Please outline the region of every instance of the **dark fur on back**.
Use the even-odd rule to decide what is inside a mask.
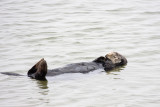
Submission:
[[[47,63],[43,58],[38,62],[28,71],[27,76],[33,78],[33,79],[42,80],[46,80],[46,76],[54,76],[66,73],[87,73],[91,71],[93,71],[99,69],[105,69],[103,70],[107,71],[119,66],[126,65],[127,63],[127,59],[123,56],[120,54],[116,52],[110,52],[112,53],[108,53],[105,57],[101,56],[90,62],[85,62],[75,63],[69,64],[63,67],[57,68],[50,70],[47,69]],[[4,72],[2,74],[17,76],[23,76],[21,75],[16,73]]]

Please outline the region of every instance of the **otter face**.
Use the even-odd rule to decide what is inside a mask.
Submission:
[[[127,59],[123,56],[117,52],[112,52],[108,53],[105,57],[111,60],[113,64],[115,64],[117,66],[123,65],[127,64]]]

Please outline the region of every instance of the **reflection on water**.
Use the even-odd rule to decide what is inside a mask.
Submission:
[[[38,81],[37,79],[37,84],[39,88],[44,89],[48,89],[48,81]]]
[[[43,81],[35,80],[36,83],[38,88],[40,88],[35,91],[38,91],[34,94],[37,95],[35,99],[33,100],[39,100],[36,102],[40,104],[37,105],[45,103],[46,104],[50,102],[49,95],[48,97],[49,93],[49,91],[48,87],[49,89],[48,85],[48,81]]]
[[[159,107],[160,101],[160,71],[159,73],[160,66],[160,34],[159,30],[160,26],[160,0],[40,0],[0,0],[0,72],[12,72],[26,75],[26,71],[32,67],[37,61],[44,57],[47,62],[49,70],[50,69],[63,66],[70,63],[86,61],[91,61],[100,56],[104,56],[111,51],[117,51],[126,57],[129,63],[127,65],[108,72],[93,72],[86,74],[70,74],[47,78],[49,81],[38,81],[23,77],[14,77],[0,74],[0,107],[36,107],[34,106],[43,107],[49,106],[62,107],[142,107]]]
[[[126,67],[128,65],[117,67],[112,70],[106,71],[107,74],[119,75],[115,73],[118,72],[122,72],[120,71],[124,72],[123,71]]]

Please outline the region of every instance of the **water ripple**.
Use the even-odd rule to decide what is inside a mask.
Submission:
[[[127,57],[129,64],[124,68],[116,69],[109,73],[97,71],[87,74],[63,75],[58,77],[48,78],[48,83],[38,82],[26,77],[11,77],[0,74],[0,91],[0,103],[2,107],[19,106],[43,106],[41,107],[48,106],[84,106],[82,107],[93,106],[97,107],[104,106],[128,106],[132,107],[137,106],[159,106],[159,91],[160,87],[159,76],[160,40],[160,35],[159,31],[160,25],[160,4],[159,0],[138,0],[134,1],[128,0],[114,0],[110,1],[102,0],[82,0],[78,1],[72,0],[44,0],[40,1],[32,0],[33,1],[25,0],[18,1],[16,0],[0,0],[0,7],[0,72],[14,72],[26,75],[28,69],[36,63],[40,59],[44,57],[47,61],[49,69],[62,66],[70,63],[84,61],[90,61],[111,51],[117,51]]]

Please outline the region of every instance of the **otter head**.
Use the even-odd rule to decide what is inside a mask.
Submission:
[[[127,64],[127,59],[123,56],[117,52],[112,52],[108,53],[105,57],[107,59],[111,60],[112,62],[115,66],[119,66]]]

